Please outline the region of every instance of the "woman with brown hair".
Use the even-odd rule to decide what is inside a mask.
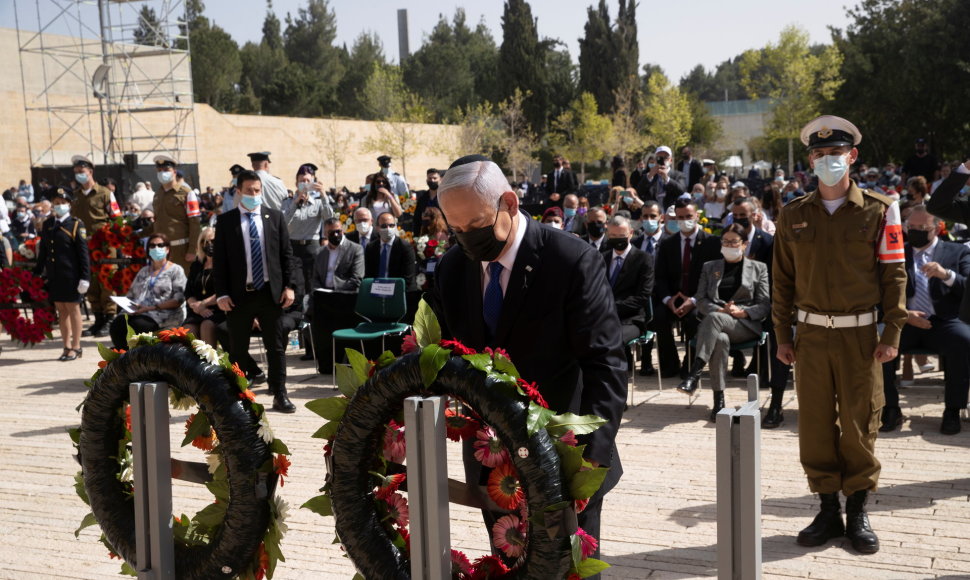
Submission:
[[[392,191],[389,179],[380,172],[369,177],[371,181],[369,191],[361,201],[361,206],[371,210],[373,220],[376,222],[380,215],[384,213],[390,213],[397,219],[404,212],[396,196],[390,191]]]

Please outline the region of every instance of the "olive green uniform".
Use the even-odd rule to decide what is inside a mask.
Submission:
[[[195,254],[201,227],[199,205],[196,196],[189,186],[183,183],[173,189],[162,188],[154,195],[153,208],[155,216],[154,224],[143,231],[143,235],[156,234],[164,234],[168,238],[170,245],[169,259],[181,266],[186,273],[190,270],[191,262],[185,258],[187,253]]]
[[[86,231],[83,237],[89,238],[96,232],[115,218],[120,216],[120,209],[111,191],[105,187],[95,184],[87,196],[81,188],[76,188],[73,193],[74,200],[71,204],[71,214],[82,221]],[[116,304],[110,299],[111,291],[102,285],[98,276],[92,272],[89,289],[85,295],[94,314],[103,314],[113,318],[116,312]],[[114,257],[115,249],[112,249],[108,257]]]
[[[775,238],[773,270],[773,318],[778,344],[792,344],[797,311],[829,316],[864,315],[881,306],[885,327],[880,339],[875,323],[845,328],[835,328],[798,321],[794,337],[796,386],[799,406],[799,436],[800,458],[813,493],[834,493],[841,490],[847,496],[859,490],[875,490],[881,468],[873,450],[884,400],[881,365],[873,356],[878,343],[896,347],[906,318],[905,301],[906,278],[898,205],[885,196],[862,190],[852,183],[842,206],[830,215],[815,191],[784,206],[779,218]]]

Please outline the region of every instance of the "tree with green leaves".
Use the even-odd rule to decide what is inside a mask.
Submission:
[[[641,96],[638,80],[635,76],[631,76],[614,92],[614,107],[612,112],[607,115],[611,126],[611,137],[607,151],[615,155],[619,155],[626,159],[630,159],[639,155],[646,149],[648,144],[643,131],[643,119],[639,112]]]
[[[723,134],[723,129],[721,121],[713,116],[709,108],[696,95],[686,94],[689,104],[691,120],[690,136],[687,143],[697,148],[701,148],[713,146]]]
[[[375,33],[362,32],[355,41],[350,52],[342,56],[344,73],[337,87],[337,97],[340,115],[356,118],[364,118],[364,106],[362,100],[365,90],[365,85],[375,70],[387,64],[383,51],[382,43]]]
[[[529,124],[524,104],[530,94],[516,87],[512,95],[498,105],[498,114],[503,126],[503,134],[498,149],[505,159],[505,164],[512,173],[513,180],[517,181],[519,175],[526,175],[535,161],[534,152],[536,148],[536,137]]]
[[[421,125],[431,121],[431,114],[419,96],[412,92],[405,86],[400,68],[394,65],[387,65],[376,69],[367,82],[361,99],[365,111],[369,118],[378,120],[376,136],[365,139],[364,151],[386,154],[401,161],[401,174],[406,175],[407,160],[418,149],[424,146],[424,129]]]
[[[644,126],[650,141],[656,145],[666,145],[675,150],[680,147],[689,144],[692,124],[691,109],[688,97],[672,84],[662,72],[655,72],[648,78],[644,106],[642,111]]]
[[[532,15],[531,7],[526,0],[506,0],[502,17],[503,39],[499,52],[498,67],[498,77],[502,91],[500,98],[507,100],[515,97],[516,93],[522,94],[521,87],[528,87],[531,96],[520,104],[532,129],[540,132],[545,129],[549,107],[548,103],[547,84],[548,72],[545,67],[545,54],[549,47],[547,43],[540,42],[537,27],[537,21]]]
[[[139,11],[138,26],[133,32],[133,43],[141,45],[167,47],[169,46],[169,42],[165,32],[162,27],[156,12],[154,8],[148,5],[143,5]]]
[[[267,10],[262,28],[262,37],[260,43],[248,42],[240,49],[240,57],[242,64],[241,86],[246,89],[246,85],[259,102],[259,108],[253,113],[283,110],[286,105],[275,102],[278,95],[269,96],[267,92],[274,79],[286,66],[288,62],[283,46],[280,20],[273,11],[272,0],[267,0]]]
[[[191,26],[191,48],[192,52],[191,65],[195,102],[208,104],[220,112],[230,112],[235,106],[237,98],[236,90],[242,70],[242,64],[238,45],[226,31],[216,25],[210,25],[207,19],[203,19]]]
[[[503,134],[504,126],[496,111],[495,106],[488,102],[483,102],[454,112],[452,116],[458,128],[452,140],[445,142],[435,143],[433,149],[438,153],[454,158],[472,154],[481,154],[491,157],[499,148],[503,140]]]
[[[580,164],[580,181],[586,181],[586,163],[600,162],[607,154],[611,139],[612,127],[608,117],[599,113],[595,98],[589,92],[584,92],[562,113],[554,121],[550,142],[559,152],[571,160]]]
[[[619,0],[619,11],[615,24],[611,19],[606,0],[600,0],[597,7],[588,7],[584,36],[579,39],[579,90],[591,93],[596,99],[601,113],[612,111],[614,107],[614,93],[629,76],[637,74],[639,58],[636,17],[636,0]]]
[[[760,51],[749,51],[743,54],[740,61],[741,82],[751,99],[766,98],[773,99],[774,107],[766,127],[766,136],[772,139],[784,139],[788,141],[788,173],[794,172],[794,141],[799,138],[800,130],[807,122],[821,114],[822,110],[831,102],[843,81],[839,72],[843,57],[836,46],[828,46],[816,54],[811,51],[808,32],[795,26],[789,26],[782,30],[777,44],[770,44]]]
[[[287,13],[283,47],[289,62],[300,65],[304,68],[303,75],[310,79],[314,85],[309,114],[317,116],[337,109],[336,90],[344,71],[340,51],[334,44],[336,36],[336,17],[327,0],[307,0],[307,6],[299,8],[295,17]]]
[[[840,74],[845,80],[828,109],[853,121],[863,133],[863,155],[867,161],[901,161],[912,153],[914,138],[925,137],[939,158],[964,160],[968,154],[970,135],[966,104],[970,99],[970,15],[965,0],[862,0],[846,12],[850,23],[845,29],[832,31],[835,44],[844,56]]]

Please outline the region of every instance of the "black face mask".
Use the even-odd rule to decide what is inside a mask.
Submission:
[[[750,218],[735,218],[734,223],[739,225],[747,230],[750,226]]]
[[[343,233],[339,230],[333,230],[327,234],[328,241],[331,245],[336,246],[340,244],[343,238]]]
[[[598,239],[604,235],[605,229],[605,224],[597,222],[589,222],[587,225],[587,230],[589,234],[592,238]]]
[[[928,245],[930,242],[929,235],[931,233],[923,230],[910,229],[907,233],[907,239],[912,248],[922,248]]]
[[[495,222],[491,225],[465,232],[456,233],[456,238],[464,253],[470,260],[475,261],[491,262],[498,257],[508,240],[498,240],[494,234],[494,227],[500,211],[496,215]]]
[[[205,255],[210,257],[214,255],[214,244],[210,242],[208,242],[203,244],[203,251]]]
[[[429,190],[437,190],[439,185],[439,182],[435,181],[436,182],[428,181],[427,183]]]
[[[606,245],[608,249],[612,250],[621,251],[625,251],[629,245],[629,240],[626,238],[610,238],[606,240]]]

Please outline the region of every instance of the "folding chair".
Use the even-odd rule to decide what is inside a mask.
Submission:
[[[632,378],[632,387],[629,391],[629,406],[635,406],[634,392],[636,388],[636,382],[638,362],[644,347],[654,342],[656,338],[655,332],[647,329],[643,334],[628,341],[626,345],[631,350],[632,364],[631,374]],[[651,322],[653,318],[652,302],[648,300],[647,307],[647,325]],[[662,390],[662,383],[660,373],[656,372],[657,378],[658,390]]]
[[[353,328],[334,330],[331,341],[333,361],[332,371],[335,385],[335,370],[337,362],[335,345],[338,340],[359,341],[363,353],[365,341],[380,339],[384,350],[385,336],[393,334],[404,334],[410,330],[410,325],[399,322],[406,315],[406,287],[404,278],[365,278],[362,282],[356,298],[355,313],[366,321]]]

